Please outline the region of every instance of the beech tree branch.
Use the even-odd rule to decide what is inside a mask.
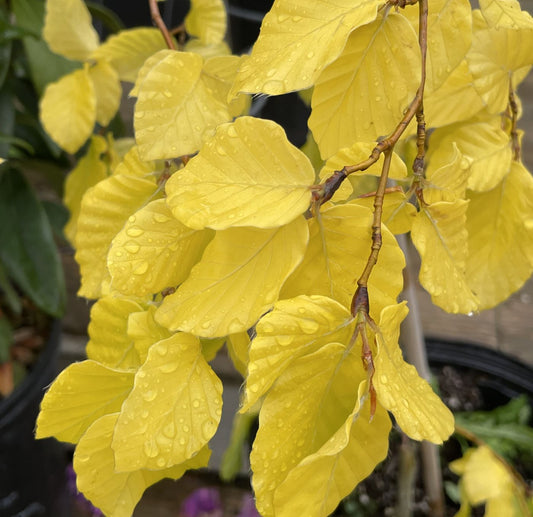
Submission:
[[[165,41],[168,48],[172,50],[176,50],[175,44],[162,18],[157,4],[157,0],[149,0],[149,4],[152,20],[157,27],[160,31]]]
[[[517,128],[518,112],[518,106],[512,82],[512,78],[510,76],[509,81],[509,109],[510,113],[511,123],[510,135],[512,140],[513,158],[514,161],[520,161],[521,155],[521,150],[518,132]]]

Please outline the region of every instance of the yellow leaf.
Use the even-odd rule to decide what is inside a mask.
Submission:
[[[378,6],[384,3],[379,0],[340,0],[334,3],[310,2],[306,0],[277,0],[270,11],[264,18],[259,37],[254,46],[249,60],[244,63],[239,73],[233,92],[263,93],[277,95],[312,86],[323,68],[334,60],[341,52],[351,31],[370,22],[376,18]]]
[[[102,416],[119,411],[123,402],[133,387],[134,373],[109,368],[93,360],[86,361],[71,364],[58,376],[44,396],[37,421],[36,438],[42,438],[53,436],[63,442],[77,443],[91,424]]]
[[[89,341],[86,349],[88,358],[99,362],[108,367],[125,369],[139,367],[141,362],[133,341],[127,332],[128,320],[129,315],[144,310],[142,306],[132,299],[107,296],[97,301],[91,308],[91,320],[88,327]]]
[[[357,142],[349,147],[341,149],[328,159],[326,163],[319,173],[320,180],[323,181],[332,175],[335,171],[340,170],[345,166],[358,164],[368,159],[372,152],[376,144],[369,142]],[[383,164],[384,157],[382,153],[377,162],[364,171],[357,173],[350,174],[343,182],[332,198],[333,201],[343,201],[349,198],[353,192],[353,184],[359,181],[362,174],[369,174],[375,176],[380,176]],[[404,179],[407,175],[407,167],[401,158],[394,152],[392,156],[389,174],[389,178],[394,179]]]
[[[395,235],[405,233],[410,231],[417,212],[415,207],[409,202],[407,196],[402,192],[391,192],[384,197],[382,219],[384,225]],[[354,199],[351,203],[366,207],[372,211],[375,199],[374,195],[369,197]]]
[[[43,36],[52,51],[69,59],[83,61],[87,59],[94,50],[98,47],[99,41],[98,35],[92,24],[91,16],[83,0],[46,0],[46,7],[45,21],[43,29]]]
[[[270,228],[284,225],[292,221],[307,210],[311,201],[311,187],[314,183],[315,173],[307,157],[287,140],[283,128],[271,121],[249,117],[240,117],[235,122],[220,126],[214,137],[205,144],[198,155],[190,160],[186,166],[171,177],[166,186],[169,206],[175,217],[191,228],[200,229],[207,226],[217,230],[238,226],[253,226],[261,228]]]
[[[203,43],[208,45],[220,43],[224,38],[226,31],[226,12],[223,0],[191,0],[191,8],[184,21],[186,30],[189,35],[199,38]]]
[[[225,337],[219,337],[217,338],[201,338],[200,341],[202,349],[202,353],[204,357],[207,362],[211,362],[216,356],[221,348],[224,346],[226,339]]]
[[[143,468],[158,470],[182,463],[194,457],[208,442],[214,434],[220,421],[222,402],[222,383],[204,359],[198,338],[188,334],[180,333],[158,342],[149,349],[146,361],[136,373],[134,387],[124,403],[116,424],[112,444],[115,455],[115,467],[117,471],[133,471]]]
[[[448,201],[452,202],[458,199],[464,199],[466,195],[467,182],[469,178],[470,167],[471,161],[463,155],[454,142],[450,142],[448,147],[443,146],[437,148],[438,156],[433,155],[427,167],[425,175],[426,179],[424,183],[423,195],[425,203],[432,204],[441,201]]]
[[[209,449],[205,448],[194,458],[182,464],[163,470],[139,470],[132,472],[120,473],[115,471],[114,456],[111,443],[118,414],[111,414],[101,418],[92,425],[82,438],[76,449],[73,462],[77,477],[77,487],[84,495],[108,517],[130,517],[145,489],[164,478],[179,479],[188,469],[203,467],[207,465],[210,455]]]
[[[467,213],[468,246],[469,254],[466,264],[466,272],[469,286],[476,293],[480,300],[480,309],[487,309],[495,306],[521,287],[530,276],[533,270],[533,180],[530,174],[520,162],[513,162],[509,173],[497,187],[488,192],[469,194],[470,202]]]
[[[40,118],[44,128],[53,140],[63,149],[70,153],[75,153],[85,142],[90,136],[93,130],[96,118],[96,100],[94,87],[86,66],[64,76],[57,81],[48,85],[40,102]]]
[[[130,217],[122,229],[113,239],[107,258],[107,266],[112,278],[111,288],[127,295],[140,296],[157,293],[168,287],[178,286],[187,278],[191,269],[199,260],[207,244],[212,239],[214,231],[206,230],[193,230],[175,219],[167,206],[165,199],[158,199],[147,204]]]
[[[229,356],[236,370],[244,377],[246,378],[249,356],[250,339],[247,332],[241,332],[229,335],[226,344]]]
[[[501,116],[487,117],[483,115],[462,123],[458,123],[445,127],[436,129],[431,135],[428,156],[429,166],[434,167],[433,163],[443,164],[450,152],[453,143],[456,143],[459,149],[464,155],[472,160],[467,185],[469,189],[477,191],[488,191],[496,186],[510,170],[512,153],[509,136],[501,128]]]
[[[76,236],[76,260],[80,266],[81,278],[81,287],[78,294],[87,298],[97,298],[109,291],[110,276],[107,267],[106,258],[113,238],[122,228],[130,216],[156,196],[157,190],[157,185],[154,178],[147,179],[123,174],[116,174],[102,181],[87,191],[82,201]]]
[[[471,6],[469,0],[434,0],[428,7],[428,20],[427,65],[426,91],[431,92],[439,88],[450,75],[453,70],[461,63],[470,47],[472,39],[472,23]],[[403,11],[418,34],[419,26],[418,22],[419,14],[418,5],[409,6]]]
[[[479,306],[479,301],[467,280],[466,267],[466,262],[468,255],[468,234],[465,226],[468,201],[462,200],[457,200],[453,202],[439,202],[422,208],[417,215],[413,224],[411,234],[412,240],[421,257],[421,265],[419,279],[421,284],[431,295],[432,301],[447,312],[467,314],[477,310]]]
[[[228,44],[224,40],[216,44],[206,45],[197,38],[191,38],[185,43],[184,50],[187,52],[192,52],[200,55],[205,59],[213,57],[231,55],[231,50]]]
[[[129,149],[120,162],[112,171],[113,175],[122,175],[143,177],[147,178],[155,172],[156,168],[153,162],[146,162],[140,159],[137,146],[134,146]]]
[[[201,147],[203,140],[212,134],[216,126],[231,119],[227,103],[214,94],[202,76],[203,58],[196,54],[176,51],[166,55],[163,59],[156,63],[147,74],[140,86],[134,116],[135,132],[140,155],[145,160],[171,158],[194,153]]]
[[[155,315],[156,307],[152,304],[146,311],[130,313],[128,318],[127,327],[127,335],[133,342],[135,349],[139,356],[141,365],[145,362],[150,346],[159,341],[171,337],[172,333],[165,328],[159,325],[155,320]]]
[[[176,293],[166,297],[157,312],[157,321],[169,329],[187,331],[203,337],[217,337],[244,331],[251,327],[276,301],[283,283],[303,257],[308,238],[307,224],[302,217],[283,227],[266,230],[251,228],[233,228],[217,233],[206,249],[200,262],[193,268],[189,277],[178,289]]]
[[[485,20],[478,12],[474,19],[474,28],[472,46],[467,55],[468,65],[474,79],[474,87],[487,105],[487,109],[492,113],[499,113],[505,110],[508,102],[509,88],[509,81],[512,73],[533,64],[533,55],[530,50],[533,46],[533,20],[530,16],[525,22],[528,27],[512,28],[487,26]],[[517,81],[513,79],[513,86],[516,87]],[[528,15],[523,13],[522,21]]]
[[[106,140],[102,137],[98,135],[93,135],[87,153],[81,158],[76,166],[67,177],[65,183],[64,202],[70,213],[69,219],[63,231],[71,244],[74,244],[75,236],[77,229],[77,221],[80,210],[82,197],[89,188],[106,178],[108,168],[106,164],[102,159],[102,154],[107,151],[108,147]]]
[[[202,77],[206,85],[213,90],[213,95],[221,99],[226,99],[235,79],[239,66],[247,56],[222,55],[220,56],[205,56],[206,61],[203,68]],[[228,108],[231,117],[237,117],[242,114],[248,109],[250,102],[250,96],[243,94],[239,94],[229,102]]]
[[[451,435],[454,429],[454,417],[450,411],[433,391],[427,381],[419,377],[415,367],[405,362],[398,341],[400,324],[407,314],[408,310],[404,303],[387,307],[382,311],[379,323],[380,332],[376,334],[377,353],[374,359],[375,371],[373,381],[377,396],[378,402],[393,414],[398,424],[407,435],[416,440],[427,440],[437,444],[441,443]]]
[[[89,74],[94,86],[96,101],[96,121],[102,126],[107,126],[116,114],[120,104],[122,90],[117,73],[113,67],[107,61],[101,60],[94,65],[89,67]]]
[[[402,119],[403,113],[416,93],[420,79],[420,51],[417,36],[408,21],[401,14],[390,14],[360,28],[351,34],[341,55],[321,73],[315,86],[312,98],[312,112],[308,122],[324,159],[332,155],[340,148],[349,146],[355,141],[375,140],[390,133]],[[383,78],[383,69],[387,70],[386,79]],[[390,43],[401,40],[401,45]],[[408,75],[404,70],[411,70]]]
[[[107,60],[114,67],[121,81],[135,82],[139,70],[147,58],[161,50],[167,48],[163,37],[158,29],[154,28],[135,28],[122,31],[117,34],[111,36],[91,54],[91,58],[97,60]]]
[[[351,493],[357,484],[369,475],[386,456],[389,448],[389,435],[391,423],[386,411],[378,405],[375,413],[371,419],[369,401],[361,407],[361,389],[360,397],[354,410],[333,436],[315,453],[303,459],[289,474],[276,491],[274,497],[275,517],[292,517],[298,515],[309,517],[326,517],[332,513],[344,497]]]
[[[479,2],[482,14],[489,27],[521,30],[519,29],[531,30],[533,27],[533,20],[530,14],[526,11],[522,11],[519,2],[515,0],[481,0]]]
[[[292,361],[303,355],[307,355],[315,352],[324,345],[331,342],[348,343],[353,331],[353,318],[348,309],[332,299],[321,296],[302,296],[286,300],[280,300],[274,306],[273,310],[260,319],[256,327],[257,336],[250,343],[248,373],[241,411],[246,412],[263,396],[281,374],[285,371]]]
[[[473,117],[479,112],[485,108],[486,104],[474,87],[474,79],[465,58],[452,72],[440,88],[434,92],[431,92],[424,95],[424,108],[426,121],[429,127],[440,127],[457,122],[467,120]]]
[[[140,88],[149,72],[160,62],[167,57],[175,54],[175,51],[170,49],[165,48],[148,57],[142,64],[138,72],[136,77],[134,86],[129,93],[129,97],[138,97]]]
[[[353,204],[335,206],[322,211],[320,219],[314,218],[308,222],[310,235],[309,242],[303,261],[287,281],[281,293],[281,298],[289,298],[302,294],[314,294],[328,296],[336,300],[346,307],[350,306],[353,295],[357,287],[356,281],[365,267],[372,245],[371,237],[372,213],[364,207]],[[368,291],[370,299],[370,314],[377,320],[382,308],[395,302],[403,286],[402,270],[405,266],[405,260],[396,240],[387,228],[382,227],[382,246],[377,263],[368,283]]]
[[[273,506],[276,491],[294,468],[307,457],[317,452],[337,431],[343,425],[358,403],[358,393],[359,385],[366,377],[359,354],[347,352],[345,346],[339,343],[330,342],[315,352],[296,359],[281,375],[263,402],[259,416],[259,427],[253,446],[250,459],[253,475],[252,481],[258,510],[264,516],[276,515],[278,508]]]

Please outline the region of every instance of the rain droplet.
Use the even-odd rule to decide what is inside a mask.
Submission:
[[[127,235],[131,237],[138,237],[144,234],[144,230],[136,226],[135,226],[128,228],[126,231]]]
[[[237,132],[234,126],[232,125],[230,125],[227,129],[227,133],[230,137],[234,138],[238,136]]]
[[[197,399],[195,399],[192,404],[193,408],[199,408],[200,404],[200,401]]]
[[[168,374],[173,372],[177,370],[178,366],[178,363],[174,361],[166,363],[163,365],[161,365],[160,370],[163,373]]]
[[[309,59],[312,59],[310,58],[314,57],[315,53],[312,51],[311,51],[307,53],[306,57]]]
[[[281,346],[287,346],[291,344],[294,338],[292,335],[281,335],[283,336],[278,336],[277,341]]]
[[[171,92],[168,90],[164,90],[164,92],[163,93],[165,97],[170,98],[172,97],[172,92]]]
[[[157,463],[156,461],[158,467],[162,468],[164,467],[166,463],[164,458],[162,457],[161,457],[157,459]]]
[[[149,265],[147,261],[142,261],[137,268],[133,270],[133,273],[137,275],[142,275],[146,273],[148,269]]]
[[[170,219],[169,217],[163,214],[157,213],[155,214],[154,215],[154,221],[157,223],[164,223],[169,221]]]
[[[227,154],[226,150],[221,146],[219,144],[216,148],[217,153],[221,156],[226,156]]]
[[[388,381],[388,379],[386,375],[382,375],[381,374],[380,379],[383,384],[386,384]]]
[[[182,429],[184,433],[188,433],[190,430],[189,426],[187,425],[183,425]]]
[[[123,247],[130,253],[135,254],[139,251],[140,247],[139,244],[132,242],[128,243]]]
[[[151,440],[147,440],[144,444],[144,451],[147,457],[154,458],[159,455],[159,449],[155,441]]]
[[[179,444],[183,446],[186,444],[186,439],[184,437],[180,437],[179,440]]]
[[[162,356],[166,356],[168,352],[168,346],[166,343],[162,343],[158,345],[156,349],[159,355]]]
[[[143,395],[143,397],[146,402],[150,402],[154,400],[156,397],[156,392],[153,390],[147,390]]]
[[[176,434],[176,430],[175,425],[173,422],[168,423],[163,429],[163,434],[168,438],[172,439],[174,438]]]
[[[270,78],[272,77],[276,74],[277,70],[278,69],[273,68],[271,69],[269,69],[266,75],[268,75],[266,76]]]
[[[202,426],[202,431],[205,439],[208,440],[213,436],[215,430],[215,426],[212,421],[206,421]]]

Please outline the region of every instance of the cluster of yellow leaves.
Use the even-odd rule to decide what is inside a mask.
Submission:
[[[506,464],[492,452],[489,447],[483,445],[474,449],[468,449],[462,458],[451,463],[450,467],[453,472],[460,475],[461,507],[455,517],[468,517],[471,513],[471,507],[485,503],[485,516],[490,517],[506,516],[525,517],[530,515],[529,505],[524,490]]]
[[[495,305],[519,288],[533,271],[533,180],[522,164],[514,158],[508,122],[502,123],[511,84],[515,88],[532,63],[533,21],[511,0],[482,0],[473,15],[467,0],[430,1],[426,109],[430,135],[425,178],[411,178],[400,155],[392,154],[389,177],[398,184],[384,199],[379,257],[367,284],[371,308],[364,322],[364,336],[370,345],[375,371],[371,377],[361,361],[362,338],[360,323],[348,309],[371,248],[375,178],[381,174],[382,158],[366,170],[351,176],[322,208],[313,205],[317,176],[324,181],[337,169],[366,160],[378,140],[395,128],[419,86],[421,57],[418,41],[418,9],[412,5],[398,11],[377,0],[322,2],[275,0],[249,57],[230,56],[223,42],[227,22],[222,0],[193,0],[184,26],[192,39],[180,50],[165,49],[162,37],[153,29],[135,29],[117,34],[100,45],[82,0],[47,0],[46,39],[53,50],[83,63],[81,68],[48,88],[40,105],[43,122],[50,135],[66,150],[74,153],[90,136],[90,144],[67,182],[65,200],[72,214],[66,232],[74,244],[82,278],[79,295],[97,300],[92,309],[86,361],[67,367],[46,394],[38,422],[37,437],[53,436],[77,444],[74,462],[80,490],[111,517],[129,516],[146,487],[164,477],[178,478],[186,469],[206,466],[209,456],[208,443],[220,423],[222,385],[209,365],[224,341],[237,369],[246,377],[241,411],[261,405],[258,431],[251,456],[256,503],[262,515],[325,517],[387,455],[391,413],[402,430],[413,439],[442,443],[453,431],[453,416],[413,367],[404,361],[398,342],[400,324],[407,314],[406,304],[398,304],[405,261],[394,235],[409,232],[421,256],[420,280],[436,304],[450,312],[468,313]],[[289,142],[282,128],[273,122],[246,116],[247,93],[279,94],[312,86],[310,128],[324,164],[317,172],[308,157]],[[91,135],[96,121],[106,126],[118,107],[119,80],[133,82],[135,139],[123,153],[112,139]],[[418,208],[409,201],[415,185],[419,187]],[[410,127],[402,144],[409,150]]]

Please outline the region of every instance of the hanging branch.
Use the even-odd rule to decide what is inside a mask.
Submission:
[[[150,11],[152,19],[154,23],[159,29],[165,41],[168,48],[172,50],[176,50],[175,44],[162,18],[157,4],[157,0],[149,0]]]
[[[386,139],[378,143],[369,160],[376,154],[378,159],[382,151],[386,154],[374,202],[374,214],[372,226],[372,241],[371,252],[364,270],[357,282],[358,286],[352,301],[352,313],[354,317],[360,310],[367,311],[368,300],[362,304],[361,297],[362,291],[368,299],[367,286],[369,277],[377,261],[382,242],[381,233],[382,209],[393,149],[399,139],[415,115],[417,119],[417,141],[418,151],[413,167],[420,168],[422,175],[423,173],[425,150],[425,124],[423,110],[423,100],[426,76],[427,41],[428,0],[419,0],[419,41],[421,53],[421,81],[415,96],[404,116],[392,134]],[[342,169],[347,170],[353,167],[357,170],[365,170],[354,166]]]
[[[510,113],[511,123],[510,135],[512,140],[513,158],[514,161],[520,161],[521,155],[521,150],[519,137],[517,128],[518,112],[518,107],[511,77],[509,80],[509,109]]]

